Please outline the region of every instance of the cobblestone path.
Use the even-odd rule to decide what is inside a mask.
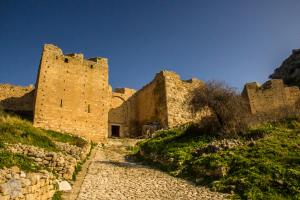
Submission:
[[[79,194],[77,199],[80,200],[133,200],[177,200],[204,200],[208,199],[215,200],[224,199],[223,195],[218,193],[212,192],[204,187],[198,187],[186,181],[172,177],[165,173],[139,164],[126,161],[125,156],[127,152],[126,146],[119,142],[120,140],[116,142],[111,140],[109,144],[103,148],[99,148],[96,153],[95,157],[91,164],[85,177]]]

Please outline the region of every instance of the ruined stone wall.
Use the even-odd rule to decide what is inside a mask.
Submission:
[[[0,108],[1,108],[8,111],[27,112],[31,112],[33,111],[34,93],[34,87],[32,86],[28,86],[26,87],[7,84],[1,84],[0,87]]]
[[[180,79],[179,75],[174,72],[168,71],[162,71],[155,76],[154,80],[149,83],[127,100],[135,110],[136,115],[131,116],[129,125],[132,132],[142,133],[144,128],[150,130],[158,128],[168,128],[199,120],[205,115],[209,114],[206,108],[200,112],[195,113],[190,109],[189,102],[193,90],[197,87],[201,87],[205,84],[202,81],[195,79],[184,81]]]
[[[300,91],[297,86],[291,87],[286,87],[281,79],[274,79],[268,81],[261,86],[255,82],[251,83],[247,83],[244,88],[242,95],[248,100],[252,114],[260,113],[264,113],[271,112],[278,109],[289,106],[289,107],[293,107],[298,99],[300,99]]]
[[[27,172],[21,171],[18,167],[14,166],[9,168],[0,169],[0,200],[13,200],[20,199],[31,200],[35,199],[42,200],[51,200],[55,192],[55,177],[51,174],[46,171],[36,172],[35,173],[31,172]]]
[[[128,101],[129,98],[136,92],[134,89],[126,88],[116,88],[112,94],[110,105],[110,108],[108,116],[109,129],[108,131],[110,136],[112,135],[112,131],[111,128],[113,125],[120,126],[120,137],[125,137],[130,135],[130,131],[129,129],[130,123],[130,119],[133,119],[135,116],[135,112],[134,105],[131,104],[132,101]]]
[[[80,135],[95,141],[105,142],[107,138],[109,100],[110,102],[108,79],[108,66],[107,59],[101,58],[84,59],[82,54],[74,54],[64,55],[61,49],[53,45],[46,44],[44,47],[37,81],[37,88],[34,112],[34,126],[42,128]]]
[[[166,92],[165,79],[164,72],[159,72],[152,81],[137,92],[135,94],[130,101],[135,103],[136,109],[136,118],[131,120],[131,124],[136,127],[131,129],[140,132],[142,131],[142,126],[149,124],[158,124],[162,128],[168,127],[167,111],[166,100]]]
[[[192,92],[195,88],[204,86],[204,82],[196,79],[186,80],[188,81],[181,80],[179,75],[174,72],[170,72],[166,71],[164,73],[166,85],[167,110],[168,118],[168,127],[172,127],[190,122],[194,122],[201,119],[203,117],[210,113],[208,113],[207,109],[202,109],[204,110],[197,113],[193,112],[189,104],[189,102],[192,96]]]

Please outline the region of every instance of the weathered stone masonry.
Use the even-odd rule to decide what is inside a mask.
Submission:
[[[131,130],[129,129],[131,125],[130,124],[130,120],[135,117],[135,104],[128,100],[136,91],[132,89],[128,88],[116,88],[111,94],[111,98],[109,114],[108,120],[109,128],[108,132],[109,136],[129,137],[130,135]],[[118,130],[113,130],[117,128]],[[115,132],[118,131],[117,133]],[[118,135],[113,135],[116,134]]]
[[[2,84],[4,85],[0,85],[0,108],[2,108],[7,111],[23,114],[32,116],[34,96],[34,87],[30,85],[30,86],[25,87],[12,85],[8,84]]]
[[[80,135],[95,141],[105,141],[107,137],[108,122],[108,111],[109,105],[108,67],[107,59],[103,58],[96,58],[84,59],[82,54],[74,54],[64,55],[60,49],[53,45],[45,45],[43,50],[36,87],[36,94],[34,112],[34,126],[58,131],[71,133]]]
[[[110,112],[115,112],[119,109],[123,109],[117,116],[122,118],[126,125],[125,129],[120,122],[120,135],[129,136],[135,136],[143,134],[148,129],[154,129],[172,127],[201,119],[207,112],[192,113],[188,103],[192,90],[197,87],[201,87],[205,84],[202,81],[195,79],[185,81],[181,80],[179,75],[174,72],[168,71],[163,71],[155,75],[154,79],[137,92],[132,92],[127,88],[120,90],[122,91],[123,99],[127,99],[116,109],[111,108]],[[109,120],[111,124],[117,125],[115,118],[110,115]],[[113,99],[117,92],[113,93]],[[119,92],[118,99],[120,96]]]
[[[285,86],[281,79],[274,79],[268,81],[261,86],[255,82],[246,84],[242,93],[244,97],[248,100],[252,114],[262,113],[266,113],[278,110],[279,108],[289,107],[293,108],[298,100],[300,100],[300,91],[297,86],[289,87]]]
[[[153,80],[138,91],[128,88],[118,88],[113,91],[108,81],[108,60],[104,58],[96,58],[84,59],[83,54],[72,54],[64,55],[61,49],[51,44],[46,44],[43,49],[35,90],[33,86],[25,87],[7,85],[0,85],[0,106],[6,110],[17,112],[32,112],[34,116],[34,126],[42,128],[80,135],[97,142],[106,142],[107,137],[113,136],[122,137],[135,137],[162,128],[168,128],[199,120],[210,113],[205,107],[201,112],[193,113],[188,103],[195,87],[203,87],[204,82],[196,79],[186,80],[181,80],[180,76],[174,72],[168,71],[162,71],[155,76]],[[294,106],[300,97],[299,87],[286,87],[281,80],[271,80],[260,86],[256,83],[247,83],[242,94],[248,100],[252,113],[269,112],[284,106]]]

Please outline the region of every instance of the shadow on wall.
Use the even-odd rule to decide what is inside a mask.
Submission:
[[[20,97],[11,97],[1,100],[0,101],[0,108],[4,110],[5,112],[12,113],[18,115],[22,118],[26,119],[30,121],[33,121],[33,110],[35,90],[31,91],[32,92],[27,93]]]
[[[128,98],[130,99],[125,100],[117,96],[112,97],[119,102],[114,102],[114,104],[110,109],[108,115],[109,121],[109,137],[125,137],[134,138],[142,135],[138,128],[138,121],[134,119],[136,119],[135,111],[133,107],[132,97]]]

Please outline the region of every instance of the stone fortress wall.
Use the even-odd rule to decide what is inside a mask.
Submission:
[[[283,81],[280,79],[272,79],[260,86],[259,84],[255,82],[246,84],[242,93],[249,103],[251,112],[253,114],[262,113],[266,113],[270,112],[275,111],[281,108],[289,107],[293,108],[298,100],[300,100],[300,89],[296,86],[288,87],[284,85]]]
[[[130,120],[135,117],[135,108],[133,103],[132,105],[132,101],[128,101],[129,98],[136,92],[134,89],[126,88],[116,88],[111,94],[110,111],[109,109],[108,118],[108,125],[109,123],[108,131],[108,135],[110,136],[114,135],[112,134],[113,128],[111,127],[119,127],[119,136],[122,137],[129,137],[130,135]]]
[[[43,51],[36,86],[37,90],[36,94],[34,112],[34,126],[38,127],[62,132],[66,132],[80,135],[95,141],[104,141],[107,139],[108,119],[108,103],[110,98],[109,94],[108,75],[108,62],[106,58],[96,58],[84,59],[83,54],[74,54],[64,55],[61,49],[51,44],[45,44]]]
[[[156,74],[155,78],[141,89],[136,92],[132,92],[127,88],[121,89],[124,100],[119,100],[120,104],[123,101],[122,106],[117,107],[119,112],[117,112],[113,109],[109,110],[115,114],[114,119],[118,117],[123,119],[124,123],[119,123],[115,120],[113,120],[112,115],[109,115],[110,124],[119,125],[120,127],[120,136],[138,136],[145,133],[147,131],[153,131],[162,128],[167,128],[176,126],[201,119],[203,116],[209,114],[206,112],[192,113],[188,103],[191,93],[194,88],[204,86],[204,82],[196,79],[186,80],[188,81],[181,80],[179,75],[174,72],[168,71],[162,71]],[[122,124],[126,124],[124,128]]]
[[[189,80],[181,80],[180,76],[174,72],[166,71],[165,74],[166,95],[167,109],[168,127],[174,127],[179,125],[197,121],[206,116],[211,114],[205,107],[203,110],[196,113],[192,111],[191,107],[189,106],[189,102],[192,96],[192,91],[196,88],[200,87],[204,87],[204,82],[200,80],[194,78]]]
[[[162,127],[167,127],[167,117],[165,87],[165,81],[164,72],[162,72],[157,74],[153,80],[137,92],[131,89],[125,88],[116,89],[112,95],[112,106],[109,113],[109,134],[114,135],[112,130],[113,126],[119,126],[120,130],[120,136],[136,136],[140,135],[142,131],[142,127],[145,125],[152,125],[156,124]]]
[[[204,108],[201,112],[194,113],[188,103],[194,88],[204,86],[204,82],[196,79],[186,80],[181,80],[180,76],[174,72],[164,71],[157,73],[153,80],[138,91],[128,88],[118,88],[112,91],[108,81],[108,61],[104,58],[96,58],[84,59],[83,54],[72,54],[64,55],[61,49],[51,44],[46,44],[43,49],[35,90],[33,86],[23,87],[4,84],[0,86],[0,105],[4,110],[34,112],[34,126],[57,131],[77,134],[98,142],[105,142],[109,136],[126,137],[135,137],[157,129],[173,127],[198,120],[210,114],[208,109]],[[260,86],[256,83],[249,83],[245,85],[242,95],[248,100],[252,114],[263,112],[270,112],[284,106],[294,106],[300,97],[299,87],[286,87],[282,80],[273,79]]]
[[[3,108],[4,110],[16,112],[33,112],[34,89],[34,87],[30,85],[25,87],[7,84],[1,84],[0,87],[0,108]]]

